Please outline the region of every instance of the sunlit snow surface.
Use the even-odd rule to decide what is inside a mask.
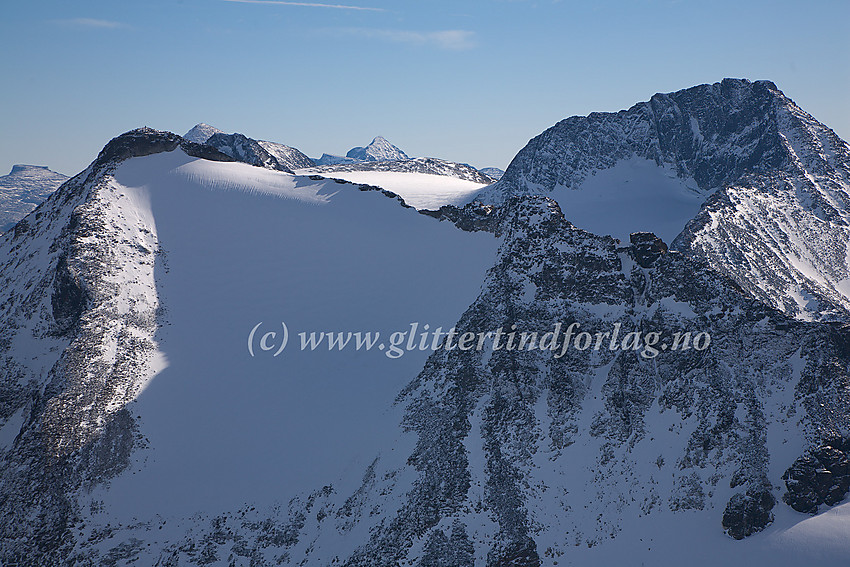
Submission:
[[[163,254],[154,276],[165,323],[156,337],[164,368],[151,380],[132,407],[150,447],[135,453],[136,464],[90,498],[106,502],[96,521],[128,521],[235,509],[247,503],[282,501],[332,482],[343,487],[357,486],[367,464],[399,435],[399,414],[392,404],[397,394],[421,369],[429,352],[411,352],[393,361],[381,352],[298,352],[300,331],[404,331],[413,322],[449,329],[476,297],[486,269],[492,265],[497,242],[489,233],[467,233],[406,208],[378,191],[360,191],[356,186],[309,179],[240,164],[200,161],[178,151],[130,160],[120,166],[114,176],[127,204],[148,203]],[[259,350],[253,359],[247,350],[247,334],[260,321],[264,332],[281,331],[281,321],[289,326],[290,344],[280,357]]]
[[[407,204],[419,210],[436,210],[445,205],[456,205],[461,206],[469,202],[486,185],[449,176],[410,172],[372,171],[334,171],[319,173],[326,177],[343,179],[352,182],[377,186],[397,194],[402,197]]]

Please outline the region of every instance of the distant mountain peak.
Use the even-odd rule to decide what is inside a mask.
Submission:
[[[48,166],[33,165],[23,164],[14,164],[9,175],[19,174],[17,173],[32,172],[38,170],[46,171],[50,171]]]
[[[212,136],[216,134],[224,134],[225,132],[205,123],[198,123],[183,136],[184,139],[197,143],[204,143]]]
[[[368,146],[352,148],[346,155],[347,158],[353,159],[359,161],[388,161],[405,160],[410,159],[408,155],[396,146],[391,143],[385,138],[381,136],[376,136]]]
[[[22,164],[15,164],[8,175],[0,176],[0,233],[6,232],[44,200],[64,182],[68,179],[65,175],[52,171],[46,166]]]

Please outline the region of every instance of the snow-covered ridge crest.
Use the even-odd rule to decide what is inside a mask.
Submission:
[[[0,528],[7,543],[0,551],[3,564],[14,563],[17,546],[39,532],[42,538],[66,539],[74,512],[74,494],[121,472],[127,466],[131,452],[144,441],[138,437],[135,417],[125,409],[166,362],[158,355],[155,338],[161,307],[154,279],[154,270],[163,268],[156,228],[144,188],[122,186],[113,176],[118,167],[131,158],[176,151],[182,155],[224,161],[232,160],[214,149],[183,140],[175,134],[143,128],[123,134],[110,141],[88,168],[62,185],[56,192],[0,239],[0,282],[7,293],[0,307],[1,376],[0,423],[16,422],[21,430],[4,437],[15,441],[0,449],[4,506],[0,512]],[[55,564],[69,552],[61,545],[48,546],[41,557],[31,549],[23,555],[41,564]],[[42,517],[40,522],[21,521],[21,517]]]

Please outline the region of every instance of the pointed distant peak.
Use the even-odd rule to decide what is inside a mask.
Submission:
[[[189,141],[204,144],[211,136],[225,132],[205,123],[198,123],[183,136],[183,138]]]
[[[403,151],[382,136],[376,136],[368,146],[352,148],[346,155],[347,158],[353,159],[359,161],[394,161],[411,159]]]

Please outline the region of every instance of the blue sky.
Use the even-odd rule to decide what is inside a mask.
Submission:
[[[342,153],[381,134],[413,156],[431,156],[503,168],[530,138],[566,116],[626,108],[659,92],[668,92],[729,77],[773,80],[789,96],[845,139],[850,139],[850,33],[850,2],[719,1],[653,0],[583,2],[542,0],[428,1],[341,0],[328,2],[258,2],[221,0],[69,2],[31,0],[5,3],[0,21],[0,132],[0,175],[16,163],[41,164],[70,175],[85,167],[110,137],[142,125],[183,133],[197,122],[295,146],[309,155]]]

